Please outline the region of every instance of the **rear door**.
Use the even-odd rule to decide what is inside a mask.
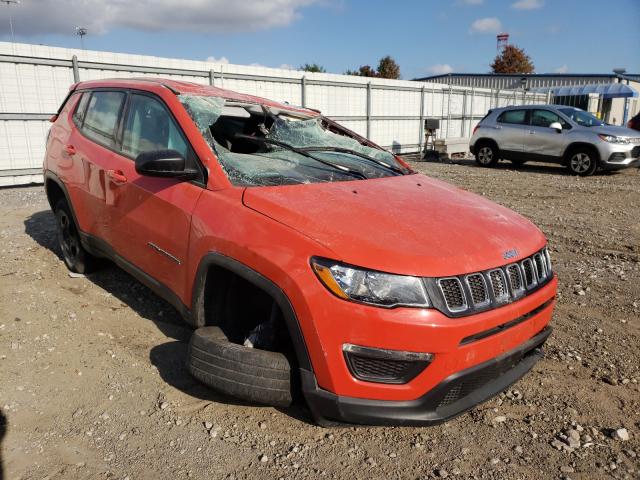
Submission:
[[[566,133],[571,127],[569,123],[552,111],[547,109],[532,109],[530,117],[530,123],[525,136],[525,150],[537,156],[544,157],[553,160],[557,159],[562,156],[567,144],[567,137]],[[560,123],[563,128],[561,132],[549,127],[554,122]]]
[[[73,115],[73,122],[77,128],[72,128],[67,142],[64,146],[65,152],[74,159],[74,167],[78,184],[68,185],[72,198],[74,190],[78,192],[78,198],[73,198],[74,206],[80,227],[83,231],[106,241],[110,236],[110,225],[106,206],[111,200],[106,178],[115,157],[116,139],[119,119],[127,93],[122,91],[98,90],[84,92]]]
[[[524,139],[525,133],[528,127],[528,118],[529,110],[525,109],[511,109],[506,110],[499,114],[496,120],[496,133],[495,137],[502,154],[508,158],[521,156],[524,149]]]
[[[107,183],[111,197],[107,204],[111,229],[109,241],[116,253],[151,277],[169,288],[188,305],[184,290],[186,283],[189,235],[191,226],[191,215],[203,188],[204,179],[186,182],[177,179],[142,176],[135,171],[135,157],[143,152],[171,149],[177,151],[197,168],[197,159],[182,130],[162,100],[156,96],[142,92],[130,92],[123,115],[118,147],[119,153],[112,158]]]

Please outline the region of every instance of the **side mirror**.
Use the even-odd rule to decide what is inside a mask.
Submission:
[[[562,131],[562,127],[561,123],[558,122],[554,122],[549,125],[549,128],[555,129],[558,132],[556,133],[561,133]]]
[[[177,178],[184,180],[192,179],[197,177],[198,171],[194,169],[186,169],[186,161],[180,153],[174,150],[158,150],[140,153],[135,160],[135,169],[139,174],[147,176]]]

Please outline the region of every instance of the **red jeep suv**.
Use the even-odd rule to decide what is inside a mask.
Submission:
[[[549,335],[557,287],[544,235],[527,219],[490,201],[415,172],[399,158],[317,112],[208,86],[163,79],[85,81],[72,86],[49,131],[44,169],[46,194],[57,220],[57,232],[64,261],[70,270],[86,274],[104,258],[110,259],[172,304],[195,330],[189,346],[189,372],[210,387],[255,402],[281,406],[290,404],[300,393],[318,423],[405,424],[428,425],[453,417],[503,390],[524,375],[542,355],[541,347]]]

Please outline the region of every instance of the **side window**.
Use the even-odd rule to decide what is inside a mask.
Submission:
[[[73,115],[73,120],[75,124],[79,127],[81,127],[83,123],[86,112],[88,102],[91,95],[87,92],[79,94],[81,97],[76,106],[75,111]]]
[[[139,153],[157,150],[174,150],[181,154],[184,158],[188,158],[189,147],[172,117],[162,103],[156,99],[145,95],[132,94],[130,99],[128,111],[124,125],[122,151],[126,154],[135,158]]]
[[[531,117],[531,125],[541,127],[549,127],[552,123],[557,122],[561,123],[563,129],[571,128],[570,127],[567,122],[560,117],[556,114],[548,110],[533,110]]]
[[[82,131],[86,136],[99,142],[109,147],[115,147],[116,128],[122,104],[126,95],[122,92],[108,92],[98,91],[91,94],[84,120]]]
[[[504,112],[499,116],[497,120],[499,123],[512,124],[518,124],[522,125],[525,124],[526,116],[526,110],[509,110]]]

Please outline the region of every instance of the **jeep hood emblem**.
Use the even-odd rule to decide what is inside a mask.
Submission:
[[[503,254],[503,258],[506,260],[516,257],[518,254],[518,250],[514,248],[506,251]]]

